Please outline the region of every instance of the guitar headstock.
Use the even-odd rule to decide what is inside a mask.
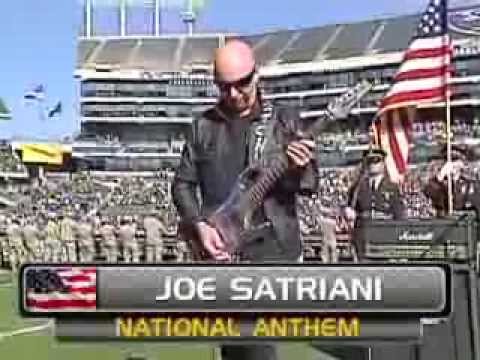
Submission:
[[[372,89],[373,85],[369,82],[367,80],[363,80],[355,85],[354,87],[346,91],[346,92],[329,103],[327,107],[328,111],[332,114],[334,118],[338,119],[342,119],[347,117],[353,107]]]

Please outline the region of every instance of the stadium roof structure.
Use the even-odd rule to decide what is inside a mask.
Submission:
[[[134,37],[102,37],[80,38],[78,46],[77,69],[94,69],[102,66],[121,69],[143,69],[149,71],[181,71],[193,63],[211,64],[214,50],[230,38],[240,38],[250,43],[254,49],[259,66],[302,63],[309,63],[326,60],[337,60],[362,56],[387,54],[404,51],[418,23],[420,14],[342,24],[336,24],[304,29],[286,30],[250,35],[222,34],[167,35],[156,37]],[[452,30],[452,38],[455,40],[475,37],[466,33],[461,34]],[[454,8],[451,13],[460,10]]]
[[[0,120],[5,120],[11,119],[11,113],[10,111],[5,104],[5,103],[1,97],[0,100]]]

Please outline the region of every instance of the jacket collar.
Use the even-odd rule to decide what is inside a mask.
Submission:
[[[218,102],[214,109],[216,113],[220,118],[221,120],[226,121],[230,121],[233,119],[238,119],[238,114],[231,112],[222,102]],[[261,115],[263,111],[263,103],[259,98],[256,102],[252,111],[244,120],[248,121],[253,122],[259,121],[261,119]]]

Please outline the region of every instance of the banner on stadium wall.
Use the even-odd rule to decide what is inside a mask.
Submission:
[[[63,145],[57,144],[25,144],[20,147],[22,155],[22,161],[25,163],[30,163],[50,165],[63,165],[63,155],[72,151]]]

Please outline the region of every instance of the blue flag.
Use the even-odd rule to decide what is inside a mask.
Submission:
[[[31,90],[25,93],[24,98],[28,100],[32,100],[41,101],[45,98],[45,90],[43,85],[41,84],[39,85],[38,85]]]
[[[56,105],[52,108],[50,109],[48,113],[48,117],[51,118],[57,115],[61,114],[62,110],[62,104],[59,100]]]

